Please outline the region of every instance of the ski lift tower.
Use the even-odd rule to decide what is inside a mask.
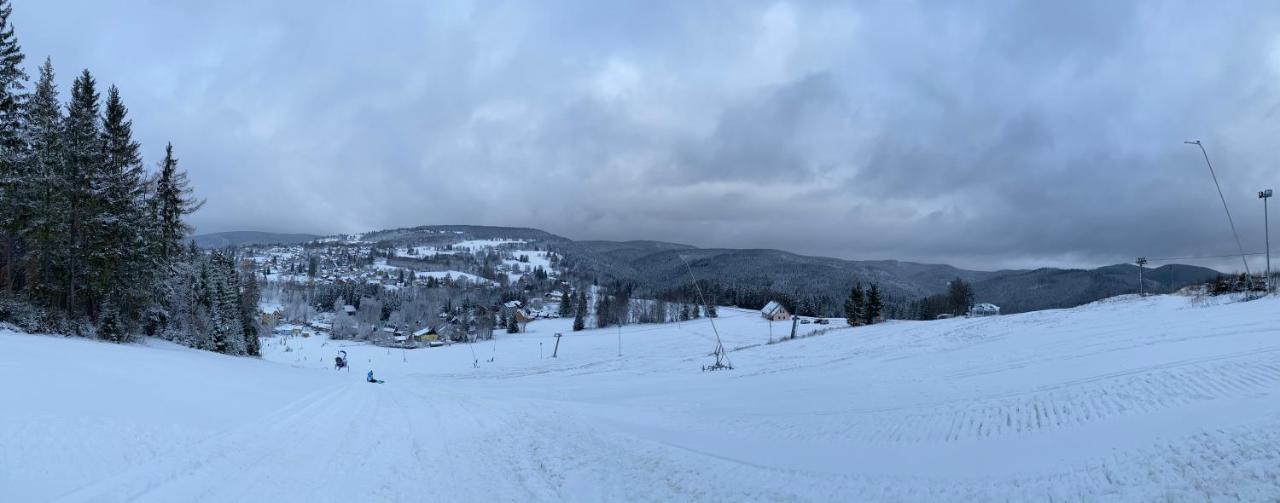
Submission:
[[[705,317],[710,323],[716,338],[716,347],[713,353],[715,360],[714,364],[702,366],[702,371],[728,370],[732,370],[733,367],[727,356],[727,352],[724,347],[712,317]],[[699,300],[704,306],[708,305],[699,284],[692,272],[691,267],[683,255],[678,255],[685,264],[699,298]]]
[[[1139,296],[1145,296],[1144,285],[1144,267],[1148,262],[1146,257],[1137,257],[1135,262],[1139,268]]]

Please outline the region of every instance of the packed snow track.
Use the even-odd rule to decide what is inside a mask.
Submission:
[[[767,345],[790,330],[790,324],[769,324],[751,312],[724,308],[718,321],[736,370],[703,373],[714,336],[705,321],[623,327],[620,334],[615,328],[572,333],[566,320],[534,321],[527,332],[479,344],[401,351],[321,338],[265,339],[263,361],[198,352],[157,341],[125,346],[0,331],[0,399],[0,501],[935,501],[1050,500],[1054,501],[1217,500],[1274,501],[1280,494],[1280,298],[1226,304],[1163,296],[1117,298],[1073,309],[986,318],[892,323],[862,328],[805,325],[800,334],[835,327],[820,335]],[[350,353],[351,372],[332,370],[333,355],[340,349]],[[557,358],[550,359],[557,331],[563,333]],[[364,383],[368,369],[387,383]]]

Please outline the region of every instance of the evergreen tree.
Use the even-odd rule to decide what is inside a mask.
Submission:
[[[112,86],[108,91],[101,131],[102,165],[95,173],[93,182],[95,189],[94,211],[100,214],[92,232],[94,284],[97,292],[111,292],[120,300],[115,307],[121,311],[126,320],[134,320],[138,315],[150,293],[149,287],[151,275],[155,268],[150,256],[146,253],[147,229],[151,221],[145,211],[145,184],[139,145],[132,137],[132,124],[116,87]]]
[[[112,342],[124,342],[126,338],[127,330],[122,322],[120,313],[115,302],[109,297],[103,304],[101,314],[98,321],[97,334],[100,339]]]
[[[568,292],[564,292],[561,298],[558,310],[558,315],[563,318],[569,316],[573,311],[573,296]]]
[[[865,300],[863,288],[860,283],[855,283],[844,305],[844,315],[849,325],[854,326],[862,325],[865,318]]]
[[[612,317],[613,311],[610,300],[610,296],[602,292],[597,295],[596,310],[596,324],[597,328],[604,328],[612,324]]]
[[[255,275],[252,270],[247,270],[242,276],[240,301],[239,305],[240,309],[242,325],[245,341],[246,354],[252,356],[259,356],[260,351],[259,344],[260,328],[261,326],[259,304],[261,300],[261,291]]]
[[[878,286],[873,282],[867,292],[864,311],[865,321],[867,325],[874,324],[884,308],[884,306]]]
[[[12,293],[18,285],[16,277],[19,273],[20,253],[19,241],[23,230],[33,216],[27,197],[32,183],[32,178],[24,159],[27,153],[25,109],[26,95],[25,91],[27,76],[21,67],[24,57],[17,42],[13,27],[9,20],[12,9],[7,0],[0,0],[0,247],[3,254],[0,258],[5,291]]]
[[[508,333],[514,334],[521,332],[517,321],[517,317],[513,315],[509,319],[508,324],[506,328]]]
[[[40,69],[40,75],[34,94],[28,104],[28,127],[27,136],[31,149],[25,160],[32,181],[19,197],[30,206],[30,219],[25,230],[29,250],[27,290],[30,298],[46,305],[55,303],[60,287],[53,281],[57,275],[52,269],[60,236],[65,235],[65,219],[59,218],[58,213],[64,206],[59,198],[61,194],[57,189],[61,171],[60,136],[64,119],[58,99],[58,92],[51,60],[47,58]]]
[[[86,314],[84,297],[92,297],[93,292],[80,292],[80,286],[93,275],[86,268],[94,262],[90,257],[93,232],[101,217],[94,205],[97,191],[93,184],[102,165],[102,152],[100,147],[99,100],[95,81],[87,69],[73,83],[63,136],[63,169],[57,185],[65,208],[66,227],[69,232],[65,237],[61,264],[65,272],[66,293],[65,310],[74,319]]]
[[[212,257],[217,271],[216,278],[217,284],[214,291],[216,296],[214,318],[215,337],[220,337],[223,344],[221,352],[234,355],[242,355],[247,353],[246,336],[242,319],[242,305],[239,276],[229,255],[225,253],[214,253]]]
[[[585,291],[580,291],[575,307],[576,307],[575,318],[573,324],[573,331],[582,331],[585,327],[585,321],[587,306]]]
[[[951,314],[960,315],[967,313],[974,303],[974,293],[972,287],[958,277],[950,282],[946,296],[946,300]]]
[[[717,318],[718,316],[716,303],[714,301],[706,304],[705,309],[706,317],[711,318]]]
[[[193,213],[203,206],[204,202],[195,198],[189,184],[186,172],[178,168],[178,160],[174,157],[172,144],[166,144],[165,156],[160,165],[160,172],[156,180],[152,199],[153,237],[156,259],[163,264],[169,263],[183,249],[183,241],[191,229],[182,218]]]

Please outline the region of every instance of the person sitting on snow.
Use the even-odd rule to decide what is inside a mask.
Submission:
[[[373,375],[373,371],[371,370],[370,370],[367,375],[367,382],[373,383],[376,382]]]

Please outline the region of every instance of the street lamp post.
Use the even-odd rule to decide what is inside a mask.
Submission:
[[[1199,140],[1192,140],[1183,142],[1186,144],[1197,146],[1201,151],[1216,187],[1232,232],[1236,242],[1240,254],[1246,277],[1249,281],[1253,281],[1242,243],[1237,232],[1226,201],[1216,176],[1216,173],[1210,161],[1206,150]],[[1246,285],[1245,298],[1247,301],[1250,297],[1250,290]]]
[[[1273,192],[1271,188],[1258,192],[1258,197],[1264,201],[1264,229],[1266,253],[1266,288],[1269,293],[1274,290],[1270,261],[1269,240],[1269,215],[1267,202]]]

